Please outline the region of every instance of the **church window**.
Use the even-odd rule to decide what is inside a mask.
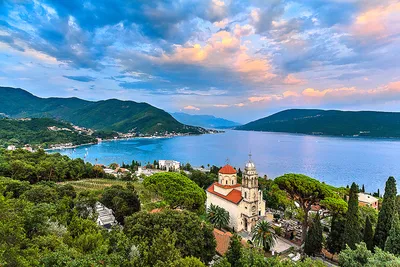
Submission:
[[[226,181],[226,184],[228,184],[228,181]]]
[[[232,179],[232,186],[234,182]]]
[[[247,192],[245,192],[245,198],[247,198]]]

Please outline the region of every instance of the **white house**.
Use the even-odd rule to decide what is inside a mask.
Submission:
[[[263,199],[262,192],[258,188],[258,175],[254,164],[250,159],[245,166],[242,179],[242,184],[237,183],[237,174],[235,169],[231,165],[226,165],[218,172],[218,182],[214,182],[206,191],[207,197],[207,209],[212,204],[223,208],[229,212],[230,218],[229,226],[236,232],[245,231],[250,232],[251,230],[256,224],[260,217],[265,216],[266,203]]]
[[[168,171],[175,171],[180,169],[180,162],[173,160],[160,160],[158,161],[159,167],[160,169]]]
[[[16,146],[12,145],[9,145],[7,148],[7,150],[12,151],[16,150]]]

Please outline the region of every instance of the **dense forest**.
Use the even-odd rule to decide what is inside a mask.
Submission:
[[[14,118],[35,117],[47,117],[63,119],[77,125],[97,130],[116,131],[125,133],[132,132],[147,134],[163,133],[167,132],[199,134],[207,132],[202,128],[185,125],[177,121],[168,113],[146,103],[139,103],[132,101],[123,101],[115,99],[104,100],[95,102],[83,100],[78,98],[39,98],[22,89],[6,87],[0,87],[0,112]]]
[[[386,137],[400,137],[400,113],[392,112],[358,111],[319,110],[309,109],[289,109],[249,123],[235,129],[242,130],[295,133],[319,135],[346,136]]]
[[[94,137],[79,132],[73,129],[72,125],[69,123],[63,122],[48,118],[34,118],[27,120],[17,120],[4,118],[0,120],[0,147],[5,147],[9,145],[14,145],[17,147],[22,147],[27,144],[36,147],[49,148],[51,145],[71,143],[73,145],[77,145],[91,143],[96,143],[97,141]],[[65,130],[49,130],[48,127],[54,127]]]

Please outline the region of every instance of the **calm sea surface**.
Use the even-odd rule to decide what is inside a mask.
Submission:
[[[135,139],[104,142],[96,145],[84,146],[75,149],[67,149],[60,152],[73,158],[82,158],[86,155],[86,160],[92,163],[108,164],[114,162],[130,162],[134,159],[144,163],[158,159],[173,159],[184,163],[189,162],[194,166],[198,166],[210,164],[220,166],[225,164],[228,159],[230,164],[238,168],[243,168],[250,152],[260,175],[267,174],[269,178],[274,178],[283,174],[292,172],[305,174],[336,186],[345,186],[353,181],[359,184],[365,184],[367,191],[383,190],[386,179],[390,176],[400,177],[400,140],[355,138],[324,137],[277,133],[250,132],[229,130],[224,133],[195,136],[155,139]]]

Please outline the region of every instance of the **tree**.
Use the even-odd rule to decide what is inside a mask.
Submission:
[[[206,195],[203,189],[201,188],[194,182],[187,177],[178,173],[157,173],[144,179],[143,185],[150,190],[156,192],[160,196],[173,208],[178,208],[187,209],[194,212],[203,213],[205,207]]]
[[[374,245],[382,249],[384,248],[386,240],[392,225],[393,217],[396,207],[395,203],[396,199],[397,192],[396,181],[394,177],[389,177],[386,183],[385,187],[385,191],[384,195],[381,209],[378,216],[378,221],[375,232],[374,241]]]
[[[275,179],[274,181],[279,187],[281,189],[287,192],[288,196],[294,201],[298,203],[304,214],[302,222],[302,242],[304,242],[306,237],[308,225],[308,220],[309,212],[312,206],[318,203],[325,198],[334,195],[331,191],[328,186],[314,179],[304,175],[300,174],[286,174],[282,176]]]
[[[350,248],[354,249],[356,244],[361,241],[361,234],[359,221],[358,200],[358,189],[356,184],[352,183],[349,194],[348,209],[346,216],[345,225],[344,230],[345,244],[349,245]]]
[[[203,221],[194,213],[186,211],[164,210],[157,213],[149,213],[144,211],[133,214],[125,219],[124,232],[131,239],[135,239],[144,242],[151,242],[157,233],[166,228],[175,233],[177,238],[176,242],[176,246],[180,251],[182,257],[193,256],[199,258],[202,262],[206,263],[210,262],[215,254],[215,249],[216,245],[212,225]]]
[[[345,248],[344,231],[345,223],[345,219],[342,214],[336,214],[332,216],[331,224],[331,228],[329,234],[327,238],[327,248],[329,252],[333,254],[338,253],[343,249]]]
[[[268,252],[275,245],[276,239],[274,232],[273,234],[273,229],[271,225],[268,221],[259,221],[255,227],[253,228],[252,233],[253,236],[252,241],[256,246],[262,247],[265,252]]]
[[[124,225],[124,218],[131,215],[136,212],[140,211],[140,201],[138,196],[133,186],[129,183],[126,188],[118,185],[114,185],[105,189],[100,200],[106,207],[111,208],[114,212],[116,220],[120,223]]]
[[[272,265],[267,264],[267,259],[260,250],[252,248],[243,248],[240,260],[239,259],[240,266],[245,267],[256,267],[275,266],[271,264]]]
[[[187,258],[182,258],[175,261],[170,264],[169,267],[206,267],[200,260],[194,257],[185,257]]]
[[[208,188],[214,181],[217,181],[217,177],[215,174],[211,173],[205,173],[201,171],[197,170],[193,170],[189,176],[189,178],[193,181],[200,187],[204,189]]]
[[[226,254],[226,257],[228,261],[231,265],[233,267],[238,267],[240,266],[240,262],[239,261],[241,257],[242,251],[242,247],[240,239],[242,239],[237,235],[235,234],[231,237],[228,250]]]
[[[315,217],[311,226],[310,226],[306,237],[304,251],[307,255],[314,256],[320,254],[322,247],[323,238],[322,234],[322,230],[319,213],[317,213]]]
[[[276,183],[274,183],[274,180],[269,180],[261,179],[262,178],[258,179],[259,185],[259,189],[262,190],[263,194],[263,199],[268,203],[268,207],[277,210],[284,210],[292,205],[293,202],[289,199],[288,200],[286,192],[280,189]]]
[[[212,224],[217,228],[221,229],[227,227],[229,223],[230,218],[229,217],[229,212],[224,209],[224,208],[211,204],[209,208],[207,210],[207,217],[211,224]]]
[[[399,257],[400,253],[400,222],[398,213],[396,212],[393,219],[392,226],[385,244],[385,251],[387,251]]]
[[[368,262],[369,258],[373,256],[372,252],[368,250],[365,243],[361,242],[360,244],[356,244],[354,250],[353,250],[348,246],[346,246],[346,249],[342,251],[339,255],[339,265],[343,267],[360,267],[365,266]]]
[[[366,220],[366,221],[364,229],[364,235],[363,240],[366,244],[367,248],[371,251],[373,251],[373,230],[371,221],[369,215]]]

